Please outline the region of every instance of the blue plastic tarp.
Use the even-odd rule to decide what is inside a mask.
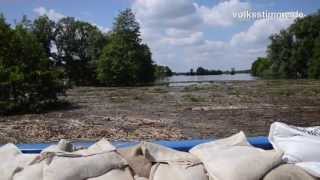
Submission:
[[[179,141],[157,141],[153,142],[170,148],[171,148],[182,151],[188,151],[193,147],[199,144],[209,142],[213,140],[181,140]],[[45,148],[56,143],[40,143],[36,144],[18,144],[19,149],[21,149],[23,153],[39,153]],[[249,141],[253,146],[267,150],[273,149],[273,148],[269,141],[267,137],[260,136],[262,137],[256,137],[248,138]],[[138,142],[113,142],[114,145],[118,148],[128,147],[140,143]],[[87,147],[93,144],[95,142],[75,142],[74,145],[78,147]]]

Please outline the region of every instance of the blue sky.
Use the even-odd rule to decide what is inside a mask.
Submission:
[[[106,0],[104,1],[98,0],[0,0],[0,12],[2,12],[10,23],[14,23],[15,19],[19,21],[24,14],[33,19],[40,15],[46,14],[55,21],[64,16],[72,16],[78,19],[90,22],[98,26],[101,30],[106,31],[110,30],[114,19],[120,11],[126,8],[132,8],[135,13],[137,18],[140,23],[143,41],[151,47],[154,61],[159,64],[167,65],[176,71],[184,71],[201,66],[213,69],[229,69],[233,67],[237,69],[248,69],[253,61],[258,57],[265,55],[266,48],[269,43],[268,37],[272,34],[278,32],[282,29],[287,27],[294,22],[294,18],[266,20],[268,19],[262,19],[242,20],[238,18],[232,17],[232,13],[246,11],[255,12],[262,11],[277,12],[298,11],[307,15],[320,9],[320,0],[314,0],[215,0]]]

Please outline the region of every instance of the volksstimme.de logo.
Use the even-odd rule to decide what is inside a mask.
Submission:
[[[244,10],[246,11],[234,12],[233,13],[233,18],[236,18],[245,20],[264,19],[284,19],[301,18],[305,16],[303,12],[296,11],[286,12],[279,12],[263,11],[256,11]]]

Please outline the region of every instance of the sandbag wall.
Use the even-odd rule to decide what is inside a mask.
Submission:
[[[293,152],[292,148],[286,150],[286,144],[291,141],[283,138],[289,138],[293,135],[299,134],[304,141],[309,138],[308,146],[317,146],[320,141],[319,136],[307,134],[301,129],[279,123],[275,123],[271,127],[269,138],[275,147],[275,150],[265,150],[254,147],[249,143],[244,133],[241,132],[230,137],[198,145],[194,147],[188,152],[183,152],[168,148],[157,144],[146,142],[142,142],[132,147],[117,149],[109,142],[104,138],[86,149],[75,149],[72,144],[64,140],[43,150],[40,154],[23,154],[14,144],[8,144],[0,147],[0,180],[261,180],[314,180],[318,179],[316,168],[304,168],[301,164],[306,165],[310,164],[310,157],[316,156],[309,153],[316,153],[313,148],[309,151],[303,151],[302,158],[307,157],[308,162],[291,162],[287,157],[293,157],[295,152],[299,153],[298,149]],[[296,129],[296,131],[284,131],[283,127]],[[297,144],[296,140],[293,144]]]

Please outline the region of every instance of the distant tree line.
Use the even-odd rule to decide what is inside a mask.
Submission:
[[[320,10],[318,12],[300,19],[297,19],[290,27],[285,30],[280,31],[280,33],[270,36],[271,43],[268,47],[266,57],[259,57],[252,65],[251,71],[253,75],[270,78],[291,78],[296,79],[301,78],[320,79]]]
[[[202,67],[198,67],[194,73],[192,69],[190,71],[190,75],[219,75],[224,73],[220,70],[209,70]]]
[[[212,70],[201,67],[198,67],[196,70],[192,69],[191,68],[189,72],[174,72],[171,74],[176,75],[186,75],[190,76],[199,75],[197,76],[206,75],[215,75],[228,74],[235,75],[233,74],[244,73],[249,73],[251,72],[250,68],[249,70],[235,70],[235,68],[231,68],[231,70],[224,71],[220,70]]]
[[[212,70],[206,69],[202,67],[198,67],[196,70],[192,69],[191,68],[189,72],[181,73],[173,73],[176,75],[191,75],[189,76],[198,75],[218,75],[223,74],[223,71],[219,70]]]
[[[167,67],[159,66],[153,63],[151,51],[148,46],[142,42],[140,35],[140,27],[131,10],[128,9],[121,12],[115,20],[112,30],[108,33],[103,33],[95,26],[89,23],[70,17],[63,18],[56,22],[51,20],[46,16],[41,16],[32,21],[28,20],[26,16],[23,16],[22,20],[14,26],[9,25],[2,14],[0,18],[0,113],[19,110],[36,111],[40,110],[42,105],[49,104],[57,101],[59,96],[64,94],[65,90],[72,85],[83,86],[93,85],[106,86],[130,86],[144,84],[153,82],[158,76],[164,76],[171,75],[172,71]]]

